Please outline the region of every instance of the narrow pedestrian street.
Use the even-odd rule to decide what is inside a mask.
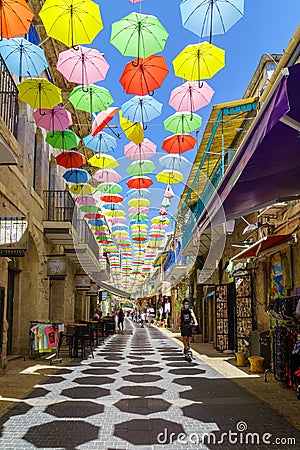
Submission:
[[[96,349],[94,356],[82,361],[72,361],[68,367],[61,367],[57,374],[49,377],[46,383],[35,386],[34,390],[1,418],[0,449],[31,449],[35,448],[108,450],[139,448],[145,450],[155,449],[228,448],[244,449],[263,448],[300,448],[300,432],[257,400],[241,389],[233,382],[225,378],[197,357],[192,364],[184,360],[181,347],[154,327],[141,327],[126,319],[124,334],[116,334],[106,339],[105,344]],[[296,443],[285,445],[276,444],[276,438],[282,439],[295,438]],[[245,444],[246,432],[250,433],[248,439],[254,439]]]

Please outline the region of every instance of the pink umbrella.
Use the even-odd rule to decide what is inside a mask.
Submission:
[[[69,49],[60,53],[57,63],[57,68],[65,77],[68,81],[78,83],[82,85],[90,85],[94,83],[105,79],[109,66],[102,53],[95,49],[79,46],[78,47]]]
[[[151,230],[164,230],[168,228],[168,225],[160,224],[154,224],[151,226]]]
[[[176,88],[172,90],[169,101],[169,105],[173,107],[177,111],[189,111],[192,113],[209,104],[214,94],[214,91],[206,82],[202,81],[200,83],[197,81],[191,82],[187,81],[181,85]]]
[[[164,195],[164,197],[169,199],[174,197],[175,195],[170,185],[167,185]]]
[[[109,168],[105,169],[101,169],[97,170],[93,176],[93,178],[97,181],[101,183],[105,183],[116,182],[120,181],[122,177],[113,169],[107,169]]]
[[[107,217],[107,219],[106,219],[109,223],[116,224],[126,223],[127,222],[127,218],[125,217]]]
[[[65,131],[68,127],[72,125],[72,118],[70,113],[61,106],[56,106],[52,109],[37,109],[33,114],[33,116],[37,126],[39,126],[49,131]]]
[[[130,0],[131,3],[135,4],[143,1],[144,0]]]
[[[149,212],[149,208],[145,207],[138,208],[132,207],[130,208],[129,208],[128,212],[131,214],[147,214]]]
[[[148,159],[153,156],[156,152],[156,144],[155,144],[148,139],[147,138],[140,144],[135,144],[134,142],[130,142],[124,146],[124,155],[128,157],[132,160],[135,161],[140,160],[144,160]]]
[[[93,196],[89,195],[81,196],[80,194],[75,200],[76,203],[82,206],[86,206],[97,205],[97,201]]]
[[[96,231],[94,232],[95,236],[109,236],[109,233],[105,231]]]

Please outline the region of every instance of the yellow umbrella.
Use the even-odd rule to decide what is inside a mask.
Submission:
[[[91,230],[92,229],[96,231],[108,231],[108,227],[104,225],[99,225],[101,226],[91,226]]]
[[[207,42],[189,45],[182,50],[172,62],[173,63],[175,75],[179,77],[190,81],[194,81],[211,78],[221,69],[225,66],[225,51]]]
[[[99,153],[88,159],[88,161],[92,166],[104,169],[108,168],[113,169],[119,165],[117,161],[113,156]]]
[[[163,170],[163,171],[157,174],[156,177],[157,181],[167,184],[176,184],[181,182],[184,180],[184,176],[178,171],[172,170]]]
[[[112,233],[112,235],[123,236],[127,236],[129,235],[127,231],[121,231],[123,230],[117,231],[119,230],[114,230]]]
[[[69,189],[70,192],[76,195],[89,195],[94,193],[95,191],[95,187],[94,189],[91,185],[85,184],[76,184],[72,186]]]
[[[163,223],[164,224],[168,224],[170,223],[170,219],[166,218],[165,218],[162,220],[161,216],[157,216],[150,220],[154,224],[159,224]]]
[[[46,79],[42,78],[28,78],[18,85],[18,93],[19,91],[18,99],[28,104],[34,108],[42,109],[43,108],[48,109],[52,109],[57,105],[62,102],[62,97],[60,89],[52,83]]]
[[[121,110],[119,111],[120,125],[124,132],[127,138],[132,141],[137,145],[143,142],[144,140],[144,133],[142,124],[139,122],[134,123],[128,120],[122,116],[122,112]]]
[[[126,216],[126,213],[124,211],[120,210],[106,210],[105,213],[106,216],[113,217],[122,217]]]
[[[90,0],[46,0],[39,14],[43,22],[47,35],[63,43],[69,47],[80,44],[88,44],[92,42],[96,36],[103,28],[99,5]]]
[[[135,224],[137,225],[132,225],[131,228],[133,230],[146,230],[148,229],[148,225],[144,224]]]
[[[148,206],[150,205],[150,201],[147,199],[132,199],[128,201],[128,206],[139,207],[143,207]]]

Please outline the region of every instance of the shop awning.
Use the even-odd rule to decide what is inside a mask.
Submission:
[[[245,140],[227,171],[217,191],[218,196],[214,195],[208,205],[210,216],[218,213],[220,197],[224,207],[227,220],[233,219],[280,201],[298,198],[300,194],[300,140],[299,136],[300,126],[300,63],[286,69],[289,75],[282,73],[279,83],[264,103]],[[209,218],[207,213],[200,218],[203,229],[209,226]]]
[[[131,298],[131,294],[128,293],[115,287],[108,284],[102,281],[99,281],[94,277],[93,281],[101,288],[106,291],[111,293],[112,294],[123,298],[127,298],[129,299]]]
[[[270,252],[274,252],[285,246],[291,242],[292,238],[290,234],[286,235],[278,235],[266,236],[254,244],[244,250],[237,255],[232,258],[232,260],[244,259],[261,256],[265,254]]]

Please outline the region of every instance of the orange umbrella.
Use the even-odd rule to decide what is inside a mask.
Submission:
[[[153,182],[149,177],[143,176],[135,176],[137,177],[133,177],[126,182],[127,186],[132,189],[139,189],[146,188],[150,187],[153,183]]]
[[[0,35],[2,39],[4,37],[9,39],[13,37],[28,33],[34,14],[28,5],[25,0],[1,0],[0,7]]]
[[[93,122],[92,127],[92,136],[94,136],[106,127],[109,122],[113,119],[114,115],[117,113],[118,109],[117,107],[110,107],[105,110],[106,111],[101,111]]]
[[[162,148],[170,154],[181,154],[193,148],[197,142],[197,139],[196,139],[192,136],[188,134],[175,134],[168,137],[163,141]]]
[[[119,80],[127,94],[144,95],[152,93],[155,89],[159,88],[169,71],[163,56],[152,55],[144,59],[142,58],[133,60],[126,64],[125,68],[121,77]]]

